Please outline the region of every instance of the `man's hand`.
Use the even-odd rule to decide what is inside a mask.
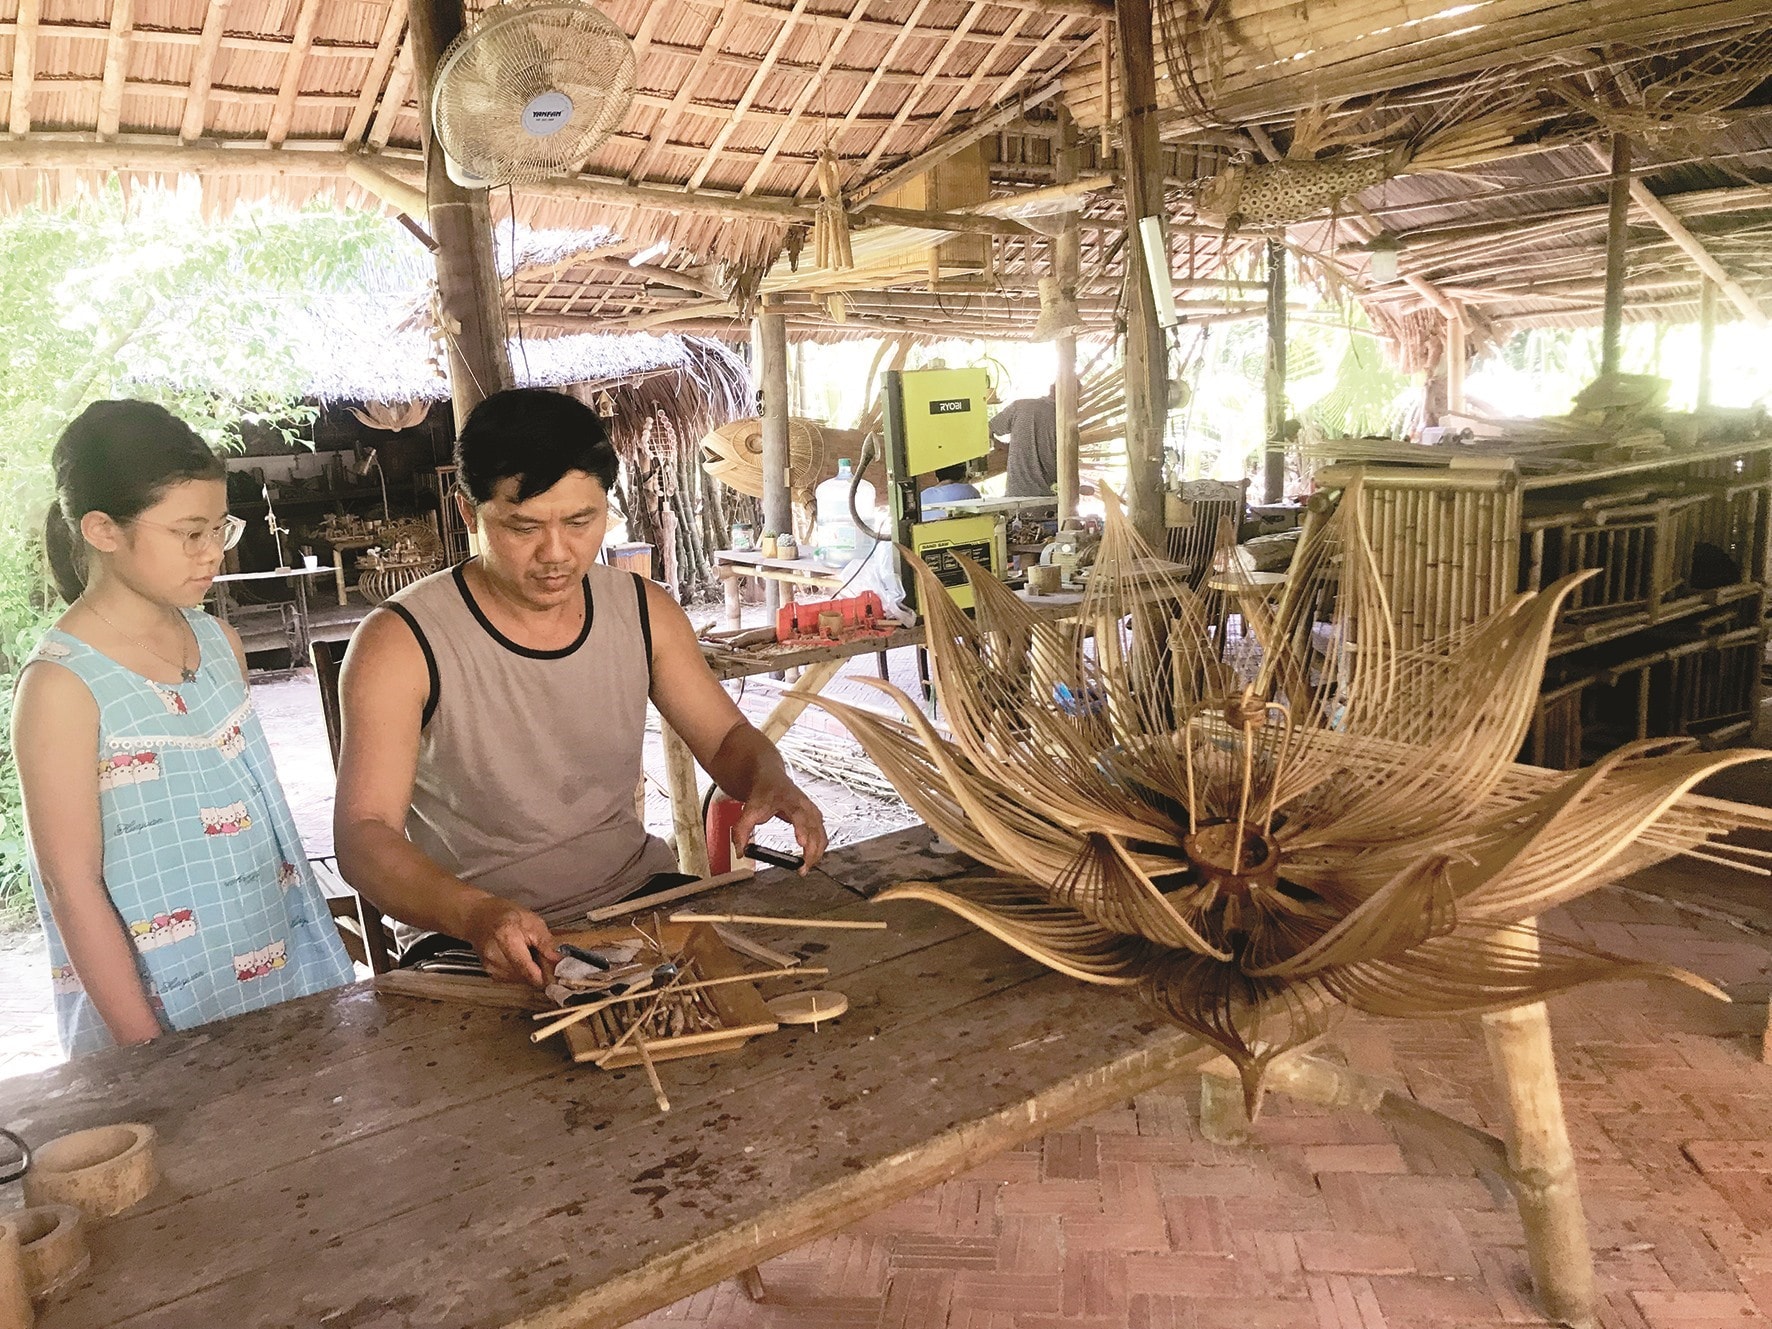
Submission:
[[[473,945],[490,977],[503,982],[525,984],[539,989],[551,981],[553,968],[560,958],[549,928],[540,916],[509,901],[493,896],[488,896],[470,909],[462,936]]]
[[[816,864],[826,849],[827,837],[821,812],[776,762],[774,770],[767,770],[760,774],[744,804],[734,832],[734,842],[740,846],[749,844],[756,827],[776,817],[792,824],[803,859],[802,876]]]

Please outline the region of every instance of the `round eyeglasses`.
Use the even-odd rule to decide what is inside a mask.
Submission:
[[[217,525],[204,528],[177,527],[136,518],[132,524],[146,526],[170,532],[182,538],[186,555],[194,557],[200,556],[210,544],[215,544],[224,552],[233,549],[239,542],[248,524],[239,517],[229,514]]]

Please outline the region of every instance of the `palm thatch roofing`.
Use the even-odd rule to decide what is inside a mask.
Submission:
[[[521,264],[506,282],[511,312],[537,337],[594,330],[738,334],[760,289],[775,293],[797,335],[1030,335],[1038,314],[1037,282],[1050,271],[1062,104],[1081,126],[1075,185],[1059,186],[1081,227],[1080,315],[1088,329],[1111,330],[1121,303],[1123,208],[1116,186],[1117,34],[1109,0],[609,0],[601,6],[634,40],[639,91],[622,124],[577,174],[494,196],[494,213],[538,228],[600,233],[597,241]],[[1349,0],[1309,8],[1267,0],[1156,0],[1154,34],[1174,275],[1191,319],[1250,317],[1261,293],[1224,279],[1226,263],[1281,234],[1327,283],[1353,291],[1382,327],[1425,356],[1447,313],[1466,309],[1479,329],[1596,319],[1605,183],[1592,149],[1618,131],[1638,139],[1637,176],[1755,302],[1772,296],[1765,232],[1772,223],[1771,0],[1474,0],[1437,9],[1403,0]],[[12,137],[0,145],[0,207],[59,193],[116,170],[134,181],[195,173],[217,209],[243,197],[327,195],[374,207],[361,166],[410,185],[420,179],[420,127],[403,0],[0,0],[0,98]],[[1691,256],[1640,210],[1632,219],[1632,317],[1680,317],[1696,307],[1700,277]],[[818,271],[810,262],[818,154],[835,152],[857,248],[880,262],[863,274]],[[976,197],[958,204],[883,207],[935,162],[976,164]],[[1370,281],[1365,246],[1380,232],[1402,243],[1401,282]],[[955,277],[928,271],[929,247],[965,243],[977,257]],[[1232,176],[1256,180],[1230,212],[1216,206]],[[1273,189],[1272,158],[1303,165]]]

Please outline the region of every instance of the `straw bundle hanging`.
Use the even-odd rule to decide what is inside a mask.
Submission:
[[[814,229],[815,265],[821,269],[832,271],[847,271],[854,267],[849,222],[843,200],[837,158],[828,147],[820,151],[817,170],[820,198],[815,208]]]
[[[883,683],[906,717],[898,722],[824,698],[931,828],[1000,875],[894,886],[876,899],[921,899],[947,907],[1042,963],[1084,981],[1136,990],[1153,1008],[1222,1051],[1238,1066],[1252,1113],[1272,1059],[1319,1036],[1336,1004],[1387,1016],[1432,1017],[1504,1010],[1604,977],[1663,975],[1720,995],[1701,979],[1658,963],[1626,959],[1534,931],[1532,919],[1648,863],[1701,846],[1713,858],[1730,852],[1710,839],[1740,825],[1772,826],[1765,811],[1684,796],[1710,772],[1769,753],[1700,751],[1687,739],[1632,744],[1588,770],[1562,774],[1513,764],[1532,719],[1555,618],[1579,577],[1513,601],[1479,624],[1421,650],[1399,651],[1355,488],[1331,511],[1326,496],[1310,513],[1283,597],[1273,610],[1254,592],[1239,598],[1264,655],[1247,685],[1218,662],[1207,608],[1137,537],[1110,497],[1107,529],[1078,620],[1095,625],[1093,648],[1036,617],[986,570],[962,559],[977,601],[976,621],[956,608],[936,575],[918,564],[937,694],[950,734],[937,731],[914,699]],[[1333,586],[1339,598],[1328,636],[1315,630],[1318,596]]]

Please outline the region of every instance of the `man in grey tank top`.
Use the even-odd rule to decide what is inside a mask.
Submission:
[[[461,512],[478,539],[479,556],[406,587],[363,621],[349,648],[341,684],[343,732],[334,817],[340,871],[353,887],[398,922],[406,945],[428,933],[466,941],[495,978],[541,986],[557,960],[549,930],[581,923],[585,909],[642,891],[676,866],[664,843],[647,834],[634,805],[649,699],[723,790],[745,803],[736,832],[743,844],[756,826],[776,816],[792,824],[809,868],[827,843],[820,813],[790,779],[777,750],[742,714],[708,669],[685,613],[660,587],[599,562],[618,461],[596,414],[574,398],[534,388],[498,392],[475,408],[457,444]]]

